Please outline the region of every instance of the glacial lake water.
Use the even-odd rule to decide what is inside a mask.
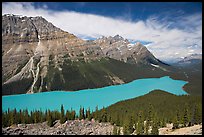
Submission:
[[[39,93],[31,94],[24,94],[16,95],[2,96],[2,110],[5,111],[9,109],[13,109],[16,108],[18,112],[21,109],[28,109],[29,111],[34,110],[40,110],[45,111],[46,109],[55,110],[59,110],[62,103],[64,106],[65,110],[69,109],[75,110],[77,114],[81,106],[86,109],[90,108],[90,110],[95,110],[97,105],[100,110],[102,107],[106,107],[117,102],[141,96],[148,93],[153,90],[158,89],[177,95],[181,95],[188,94],[181,88],[188,82],[180,80],[174,80],[167,76],[159,78],[148,78],[135,80],[129,83],[119,85],[109,86],[101,88],[91,89],[86,89],[73,92],[61,91],[56,91]]]

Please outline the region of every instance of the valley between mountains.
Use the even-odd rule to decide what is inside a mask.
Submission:
[[[138,42],[133,44],[119,35],[99,38],[95,40],[90,40],[86,41],[79,38],[74,35],[64,31],[56,27],[42,17],[31,17],[12,15],[3,15],[2,19],[2,94],[5,95],[31,93],[59,90],[70,91],[74,91],[82,89],[102,87],[112,85],[126,83],[139,78],[159,77],[168,75],[176,79],[182,79],[190,82],[184,87],[186,91],[192,94],[199,94],[200,89],[193,87],[194,91],[193,93],[188,85],[194,83],[201,84],[199,82],[190,77],[185,76],[191,75],[188,69],[185,74],[184,72],[159,60],[144,46]],[[197,76],[197,72],[192,72],[196,74]]]

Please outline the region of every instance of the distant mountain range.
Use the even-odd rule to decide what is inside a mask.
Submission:
[[[7,14],[2,16],[2,85],[3,95],[27,93],[33,93],[47,91],[60,90],[71,91],[88,88],[94,88],[124,83],[129,82],[135,79],[149,77],[159,77],[167,74],[171,70],[170,66],[157,59],[147,48],[140,43],[132,44],[126,39],[118,35],[114,36],[104,37],[94,40],[85,41],[68,32],[66,32],[56,27],[51,23],[47,21],[42,17],[31,17],[12,15]]]
[[[189,65],[202,63],[202,54],[192,54],[190,55],[186,57],[185,57],[181,60],[176,63],[178,65],[187,65],[188,66]]]

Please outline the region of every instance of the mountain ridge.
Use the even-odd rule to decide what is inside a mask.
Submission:
[[[168,70],[168,65],[159,60],[144,46],[140,43],[132,44],[125,39],[118,35],[114,36],[104,37],[91,41],[85,41],[68,32],[66,32],[56,27],[51,23],[47,21],[42,17],[11,16],[3,15],[2,18],[2,38],[4,42],[2,44],[2,62],[3,74],[2,76],[3,94],[14,94],[16,91],[15,86],[20,85],[22,91],[17,93],[31,93],[56,90],[76,90],[80,89],[101,87],[109,85],[119,84],[143,77],[138,73],[142,69],[149,71],[156,71],[162,74]],[[131,68],[133,76],[124,76],[128,72],[127,68],[130,69],[131,63],[135,69]],[[160,75],[155,75],[148,73],[144,75],[144,77],[155,76],[162,76]],[[77,87],[76,83],[79,83],[80,80],[83,81],[81,86]],[[107,65],[111,62],[114,63],[111,68]],[[120,66],[125,69],[115,69]],[[67,86],[66,83],[72,83]],[[97,69],[97,65],[102,67],[98,68]],[[25,87],[21,84],[24,83]]]

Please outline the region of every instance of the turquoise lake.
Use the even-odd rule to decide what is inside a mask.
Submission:
[[[46,109],[55,110],[59,110],[62,103],[64,106],[65,110],[69,109],[75,110],[77,114],[81,106],[86,109],[90,108],[90,110],[95,110],[97,105],[100,110],[102,107],[106,107],[117,102],[141,96],[148,93],[153,90],[158,89],[163,90],[176,95],[181,95],[188,94],[181,88],[188,82],[180,80],[173,80],[168,76],[158,78],[148,78],[135,80],[129,83],[119,85],[109,86],[101,88],[91,89],[86,89],[73,92],[58,91],[38,93],[32,94],[26,94],[16,95],[2,96],[2,108],[4,112],[8,109],[12,109],[16,108],[17,110],[22,109],[28,109],[29,111],[34,110],[40,110],[45,111]]]

